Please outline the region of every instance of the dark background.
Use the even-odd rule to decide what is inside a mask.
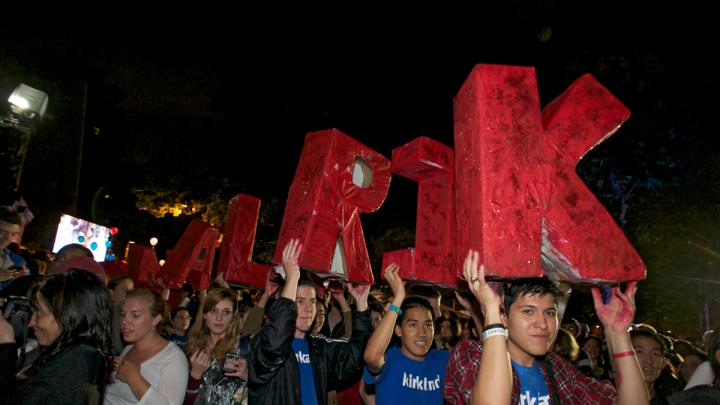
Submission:
[[[579,76],[590,72],[629,107],[633,116],[615,135],[593,150],[579,164],[578,171],[622,227],[648,265],[648,280],[640,284],[638,319],[698,335],[705,304],[711,322],[720,323],[718,307],[720,191],[717,126],[716,17],[701,5],[686,1],[666,8],[650,3],[599,2],[580,5],[561,1],[511,2],[479,8],[390,10],[379,8],[340,10],[291,9],[284,7],[268,11],[214,9],[208,4],[196,10],[123,10],[77,21],[57,17],[52,23],[28,26],[27,20],[8,21],[0,30],[0,96],[4,99],[20,81],[49,93],[50,102],[46,118],[34,127],[20,190],[36,217],[26,230],[25,243],[32,248],[51,248],[59,214],[65,212],[120,229],[114,245],[120,251],[130,239],[145,245],[151,236],[159,237],[158,257],[175,244],[193,215],[157,217],[142,209],[180,201],[199,203],[205,218],[221,225],[226,201],[240,191],[264,199],[256,253],[259,261],[268,260],[279,226],[286,196],[307,132],[335,127],[389,158],[392,149],[422,135],[453,146],[452,99],[476,63],[534,66],[543,105],[557,96]],[[377,214],[363,216],[366,238],[377,273],[381,252],[413,244],[416,185],[395,175],[386,202]],[[576,308],[588,308],[586,296]]]

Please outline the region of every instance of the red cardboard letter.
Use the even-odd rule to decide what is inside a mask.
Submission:
[[[155,251],[150,247],[130,243],[129,247],[127,261],[127,275],[133,279],[137,288],[150,287],[154,284],[156,275],[160,272],[160,266]]]
[[[534,72],[531,68],[479,65],[473,71],[458,95],[455,105],[455,133],[456,147],[458,255],[467,253],[468,248],[480,249],[487,274],[500,278],[541,276],[540,262],[550,277],[589,282],[617,282],[645,278],[645,267],[634,249],[606,211],[575,173],[575,165],[588,150],[612,134],[629,115],[627,109],[590,76],[583,76],[546,109],[541,116]]]
[[[487,276],[502,278],[538,277],[543,274],[540,264],[541,234],[539,205],[528,188],[536,187],[539,165],[534,159],[539,148],[542,129],[537,86],[533,69],[521,67],[478,65],[471,73],[458,94],[454,103],[455,123],[457,245],[457,257],[464,258],[470,248],[478,250]],[[458,275],[461,275],[462,260],[458,260]]]
[[[434,284],[456,286],[455,265],[455,216],[453,192],[454,188],[454,154],[452,148],[425,137],[421,137],[392,151],[392,172],[418,182],[418,191],[415,247],[385,253],[383,257],[383,269],[392,262],[399,265],[402,278],[425,281]]]
[[[373,278],[360,220],[359,213],[374,212],[381,206],[387,194],[390,181],[390,162],[383,156],[336,129],[311,133],[306,136],[302,154],[289,193],[282,224],[273,260],[280,264],[284,247],[292,237],[299,239],[303,246],[300,262],[300,267],[322,274],[339,276],[356,282],[373,283]],[[360,187],[353,183],[353,175],[364,163],[371,171],[365,172],[365,180]],[[341,259],[347,274],[330,273],[332,262]],[[340,257],[334,255],[337,249]]]
[[[198,219],[193,219],[172,251],[168,251],[166,264],[162,268],[162,273],[161,277],[165,285],[169,288],[180,288],[185,281],[192,284],[194,288],[202,290],[209,287],[216,243],[219,236],[219,230]]]
[[[226,281],[233,283],[261,288],[265,288],[265,282],[270,266],[253,262],[252,260],[256,231],[260,208],[261,200],[251,196],[240,194],[231,199],[229,203],[218,267],[218,272],[223,273]]]
[[[629,110],[589,74],[575,81],[565,92],[546,107],[543,112],[544,140],[543,156],[548,162],[546,173],[545,204],[543,215],[543,268],[556,270],[563,279],[586,282],[639,280],[645,278],[645,267],[640,257],[610,215],[583,182],[575,173],[575,166],[586,152],[614,133],[630,114]]]

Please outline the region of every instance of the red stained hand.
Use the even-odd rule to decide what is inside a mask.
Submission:
[[[592,292],[595,308],[599,319],[605,328],[617,332],[626,333],[633,320],[635,312],[635,294],[637,290],[637,281],[627,283],[624,295],[617,286],[612,288],[611,301],[607,304],[603,304],[601,293],[599,288],[592,288]]]

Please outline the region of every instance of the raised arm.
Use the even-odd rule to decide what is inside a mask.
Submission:
[[[396,311],[387,311],[385,315],[371,336],[364,353],[364,360],[369,371],[374,374],[379,372],[384,367],[385,361],[385,353],[392,337],[398,314]],[[385,277],[393,292],[394,298],[392,303],[395,307],[400,308],[405,298],[405,289],[402,280],[398,274],[399,268],[394,262],[386,268],[384,273]]]
[[[647,389],[641,369],[634,352],[632,342],[628,330],[635,314],[635,294],[637,290],[636,282],[629,282],[623,294],[618,287],[613,287],[610,302],[606,304],[602,301],[601,293],[598,288],[592,288],[592,294],[597,315],[604,327],[606,339],[613,358],[614,367],[617,373],[616,384],[618,395],[618,404],[647,404],[649,400]]]
[[[346,380],[357,375],[357,373],[361,372],[364,365],[363,358],[363,352],[372,330],[369,313],[367,310],[367,298],[369,294],[370,285],[366,284],[358,285],[348,284],[348,290],[355,300],[357,307],[357,311],[352,311],[352,318],[348,321],[352,327],[352,329],[348,340],[340,339],[332,339],[328,342],[327,347],[328,358],[330,366],[328,370],[330,374],[328,381],[328,388],[336,387],[337,382]]]
[[[298,282],[300,277],[299,258],[303,246],[300,244],[298,239],[292,239],[285,247],[283,251],[283,267],[286,274],[285,284],[281,292],[281,296],[289,299],[295,301],[297,293]]]
[[[248,367],[248,382],[251,389],[256,389],[271,380],[277,371],[292,354],[292,341],[294,337],[297,308],[295,301],[300,272],[298,261],[302,247],[297,239],[293,239],[285,247],[283,251],[283,265],[286,275],[285,285],[280,298],[266,308],[267,321],[262,327],[253,340],[247,363]]]
[[[471,395],[471,401],[472,405],[483,404],[509,404],[511,399],[513,379],[511,366],[507,349],[507,342],[505,337],[501,335],[494,335],[483,341],[483,352],[479,371]],[[501,314],[500,301],[498,296],[485,279],[484,268],[479,262],[479,252],[470,249],[464,262],[463,273],[471,291],[478,301],[484,314],[484,326],[495,324],[504,324]]]

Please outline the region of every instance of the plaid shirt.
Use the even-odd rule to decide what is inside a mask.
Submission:
[[[595,380],[582,374],[568,361],[554,353],[548,353],[540,364],[551,399],[551,403],[556,403],[552,400],[556,398],[560,404],[612,404],[616,402],[617,392],[611,384]],[[464,340],[456,345],[452,350],[447,364],[444,394],[448,404],[469,404],[471,391],[476,379],[482,355],[482,346],[478,341]],[[512,404],[519,404],[520,396],[520,382],[513,368],[513,381]]]

